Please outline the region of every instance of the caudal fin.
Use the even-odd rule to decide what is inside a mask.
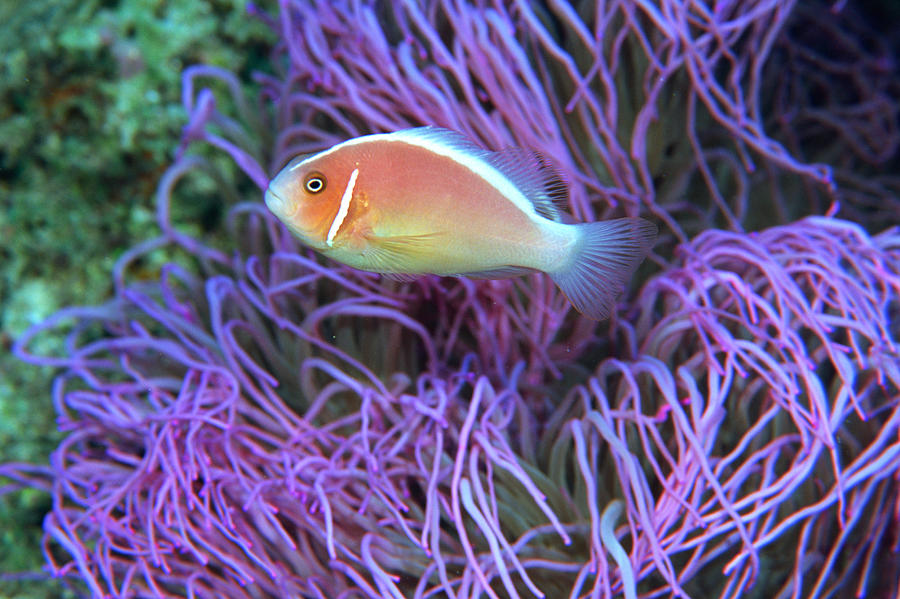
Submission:
[[[652,223],[640,218],[623,218],[613,220],[573,225],[578,228],[579,239],[573,248],[570,258],[560,269],[548,273],[578,311],[590,318],[600,320],[607,318],[612,310],[616,299],[623,289],[626,282],[654,244],[657,234],[657,227]]]

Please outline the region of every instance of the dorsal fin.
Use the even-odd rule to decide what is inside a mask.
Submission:
[[[550,160],[537,151],[513,147],[496,152],[490,152],[487,161],[511,181],[533,205],[537,213],[546,218],[556,221],[560,221],[560,212],[565,210],[568,199],[568,189],[559,171]]]
[[[466,165],[468,161],[481,161],[499,174],[521,193],[537,214],[552,220],[559,221],[561,212],[565,210],[568,199],[568,188],[556,166],[544,155],[536,151],[513,147],[494,152],[483,148],[461,133],[435,126],[427,126],[397,131],[387,135],[393,138],[407,141],[414,144],[433,148],[440,147],[442,152],[455,158],[459,162]]]

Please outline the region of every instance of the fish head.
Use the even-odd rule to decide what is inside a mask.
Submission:
[[[325,249],[328,232],[340,208],[342,196],[353,171],[358,165],[344,152],[326,152],[315,155],[302,155],[293,159],[271,180],[265,193],[265,202],[270,211],[280,220],[302,241],[315,249]]]

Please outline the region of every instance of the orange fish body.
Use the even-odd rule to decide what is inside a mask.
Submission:
[[[328,257],[358,269],[396,275],[463,275],[496,279],[540,270],[549,274],[582,313],[597,319],[607,316],[621,286],[652,245],[657,230],[650,222],[634,218],[579,225],[561,224],[555,201],[565,197],[565,188],[554,169],[540,155],[515,148],[496,153],[483,150],[457,133],[433,126],[354,138],[315,155],[296,157],[269,183],[265,204],[301,241]]]

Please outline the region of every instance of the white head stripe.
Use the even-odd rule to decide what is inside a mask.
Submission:
[[[349,206],[359,172],[358,168],[352,171],[349,180],[341,198],[338,211],[331,225],[326,238],[326,243],[329,247],[333,247],[333,240],[345,218],[349,210]]]

